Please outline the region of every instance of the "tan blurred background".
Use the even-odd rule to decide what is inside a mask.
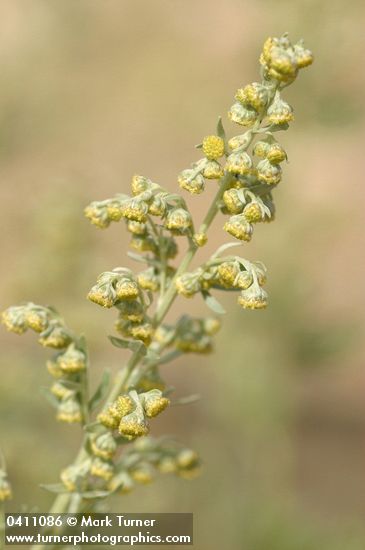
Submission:
[[[205,0],[2,0],[0,27],[1,292],[0,309],[25,299],[55,305],[76,331],[84,331],[91,345],[94,385],[105,367],[116,370],[125,356],[107,343],[106,335],[112,331],[114,315],[86,302],[85,293],[101,271],[128,263],[125,255],[128,239],[120,223],[103,232],[95,229],[83,217],[82,208],[92,200],[106,198],[119,191],[127,192],[132,174],[139,171],[174,191],[177,173],[199,157],[193,147],[205,134],[213,132],[218,114],[226,114],[236,88],[258,78],[258,56],[264,38],[289,31],[294,41],[303,37],[316,56],[315,66],[302,72],[285,96],[295,109],[296,121],[282,139],[289,157],[283,182],[276,193],[277,222],[256,228],[254,241],[244,250],[247,258],[263,260],[269,269],[270,308],[264,312],[243,312],[231,296],[223,301],[228,311],[213,357],[184,359],[163,371],[180,396],[200,392],[204,399],[190,407],[173,409],[155,424],[156,433],[174,433],[200,452],[205,463],[204,475],[191,483],[168,477],[113,502],[113,511],[194,511],[196,546],[199,550],[237,549],[250,550],[362,550],[365,546],[365,484],[364,335],[363,184],[364,80],[363,65],[365,4],[359,0],[227,0],[218,3]],[[32,335],[21,338],[1,332],[0,431],[16,496],[8,510],[47,509],[53,497],[37,487],[40,482],[57,482],[57,472],[73,458],[80,436],[78,429],[57,424],[38,387],[50,383],[43,363],[48,352],[38,348]],[[213,184],[204,196],[188,202],[198,218],[213,192]],[[197,314],[205,312],[203,303],[180,301],[174,315],[188,307]],[[211,242],[224,242],[221,217],[214,227]],[[228,132],[236,130],[226,122]]]

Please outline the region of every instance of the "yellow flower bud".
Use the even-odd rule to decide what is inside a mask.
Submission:
[[[253,201],[248,204],[244,207],[243,213],[246,219],[249,223],[256,223],[264,220],[264,212],[260,205],[256,202]]]
[[[237,215],[230,217],[228,221],[224,224],[224,230],[236,238],[240,240],[248,242],[251,240],[253,232],[253,228],[251,224],[247,222],[246,218],[242,215]]]
[[[60,378],[64,376],[64,374],[63,372],[56,361],[52,360],[48,360],[46,363],[46,367],[50,375],[54,377],[55,378]]]
[[[233,261],[231,262],[224,262],[219,265],[217,269],[220,281],[224,286],[233,287],[236,279],[240,271],[240,267],[238,262]]]
[[[119,311],[120,319],[123,320],[128,320],[133,322],[137,322],[139,323],[143,321],[144,317],[144,309],[142,305],[139,301],[135,300],[128,300],[119,302],[116,306]],[[138,275],[138,280],[139,284],[140,284],[139,277]],[[143,289],[143,285],[140,285]]]
[[[121,213],[123,217],[133,221],[144,222],[146,221],[148,210],[148,205],[143,201],[136,198],[130,198],[132,199],[127,199],[121,202]]]
[[[223,197],[223,201],[226,207],[227,211],[231,214],[240,214],[243,210],[244,206],[239,190],[232,188],[224,192]]]
[[[241,103],[237,102],[231,108],[228,114],[228,116],[231,121],[246,127],[250,127],[254,125],[258,117],[257,111],[250,107],[244,107]]]
[[[55,382],[51,387],[50,389],[51,393],[57,397],[59,399],[65,399],[73,395],[74,393],[75,392],[66,386],[61,382]]]
[[[270,37],[266,39],[263,46],[263,53],[262,51],[263,60],[265,63],[269,63],[271,59],[271,51],[273,47],[274,43],[274,39]]]
[[[212,344],[211,340],[209,336],[204,336],[184,335],[176,339],[175,345],[177,349],[185,353],[190,353],[207,354],[212,352]]]
[[[313,62],[313,55],[311,51],[307,49],[304,48],[302,43],[297,43],[299,44],[294,45],[294,52],[297,64],[299,68],[304,68],[312,64]]]
[[[186,210],[182,208],[172,208],[168,213],[167,217],[165,221],[165,227],[170,230],[177,234],[183,234],[187,232],[191,228],[192,224],[192,219],[190,213]]]
[[[114,287],[110,283],[100,284],[98,283],[92,287],[87,296],[89,300],[103,307],[107,308],[111,308],[115,304],[116,298],[116,293]]]
[[[94,201],[84,209],[84,214],[86,218],[90,220],[91,223],[98,227],[102,229],[107,228],[110,224],[110,219],[108,214],[107,207],[103,202]]]
[[[278,47],[274,46],[271,50],[270,55],[270,59],[269,63],[270,69],[272,69],[282,77],[279,79],[284,81],[288,78],[293,79],[296,77],[298,71],[298,67],[296,59],[292,54],[290,50],[285,51],[282,47]]]
[[[209,135],[211,136],[206,136],[203,140],[202,148],[205,156],[210,160],[216,160],[224,155],[225,148],[224,141],[221,137],[214,135]]]
[[[153,471],[152,467],[147,463],[142,463],[130,470],[130,475],[132,479],[138,483],[143,484],[148,484],[152,482],[154,478]]]
[[[219,319],[210,317],[203,320],[203,326],[205,333],[211,336],[215,335],[220,329],[221,327],[221,323]]]
[[[248,288],[252,285],[253,281],[253,278],[251,273],[247,271],[241,271],[238,275],[236,279],[236,286],[241,289],[243,290]]]
[[[73,492],[84,489],[90,469],[90,460],[86,460],[86,461],[80,464],[71,465],[61,471],[60,478],[62,482],[65,487],[69,492]]]
[[[113,477],[114,471],[114,467],[112,463],[105,461],[98,457],[97,457],[92,460],[90,470],[90,474],[94,476],[102,479],[108,481]]]
[[[254,283],[247,289],[242,291],[238,299],[239,305],[246,309],[263,309],[267,307],[268,301],[268,296],[266,291],[257,284],[259,283]]]
[[[147,178],[143,176],[139,175],[134,175],[132,179],[131,186],[132,191],[133,195],[138,195],[145,192],[145,191],[149,191],[153,186],[157,186],[154,184]]]
[[[50,327],[45,331],[41,333],[38,342],[42,345],[46,347],[51,347],[56,349],[60,349],[66,347],[70,343],[71,339],[70,335],[66,331],[62,326],[56,324]]]
[[[76,348],[74,344],[70,344],[66,352],[58,356],[57,363],[62,371],[66,373],[73,373],[81,371],[86,368],[86,357],[84,352]]]
[[[263,85],[259,83],[254,82],[237,91],[235,97],[239,102],[246,106],[251,107],[257,111],[261,111],[267,104],[268,100],[268,89]]]
[[[176,472],[178,467],[175,459],[171,457],[167,456],[161,458],[161,460],[157,463],[157,467],[160,472],[164,474],[174,473]]]
[[[149,323],[146,322],[141,324],[139,323],[131,323],[128,328],[128,332],[132,338],[143,341],[147,346],[150,343],[154,332],[153,326]]]
[[[119,427],[119,431],[122,435],[134,437],[140,437],[148,434],[149,428],[147,421],[137,411],[133,411],[133,412],[123,417],[120,422]]]
[[[214,160],[210,160],[212,161],[208,161],[204,167],[202,174],[203,174],[204,178],[209,179],[219,179],[224,175],[224,171],[219,162],[218,162]]]
[[[199,457],[195,451],[188,449],[184,449],[177,454],[176,459],[178,467],[177,474],[181,477],[185,479],[192,479],[199,475],[201,470]]]
[[[287,156],[285,151],[278,143],[274,143],[269,146],[266,157],[269,162],[273,164],[277,164],[282,162],[287,159]]]
[[[64,399],[60,402],[56,417],[57,420],[69,423],[81,423],[83,419],[81,408],[79,402],[72,396]]]
[[[133,411],[134,407],[133,401],[131,397],[128,395],[122,395],[117,398],[115,405],[115,409],[111,408],[111,414],[120,421],[122,417],[127,415]]]
[[[160,285],[160,283],[158,275],[152,266],[144,271],[140,272],[137,277],[138,283],[143,290],[149,290],[153,292],[158,292]]]
[[[116,283],[115,288],[117,300],[135,300],[139,295],[139,288],[137,282],[131,278],[122,276]]]
[[[26,310],[25,314],[26,322],[29,328],[33,330],[38,333],[45,331],[48,325],[48,316],[47,312],[43,309],[38,309],[40,308],[35,309],[31,307]]]
[[[127,230],[134,235],[143,236],[147,234],[147,227],[145,223],[129,220],[127,224]]]
[[[196,170],[192,169],[185,169],[179,174],[178,179],[179,186],[183,189],[187,190],[190,194],[199,194],[203,192],[205,186],[204,177],[200,173],[196,173]]]
[[[153,389],[146,393],[140,394],[140,399],[144,408],[147,417],[150,418],[154,417],[161,413],[170,404],[170,400],[162,396],[162,392],[157,389]]]
[[[247,152],[241,151],[243,152],[233,152],[228,156],[225,168],[227,171],[233,174],[241,175],[250,174],[252,166],[252,161],[250,157]]]
[[[122,217],[122,213],[121,208],[120,201],[116,200],[110,200],[106,206],[106,210],[108,218],[110,221],[119,222]]]
[[[110,432],[106,432],[95,436],[91,442],[91,449],[94,455],[102,459],[106,460],[110,460],[114,455],[117,449],[117,444],[115,440]]]
[[[153,197],[152,201],[149,205],[149,211],[148,209],[149,214],[153,215],[154,216],[162,216],[165,214],[167,207],[167,203],[165,199],[167,195],[167,193],[159,193]]]
[[[203,233],[195,233],[193,237],[193,239],[196,245],[200,247],[204,246],[207,243],[208,239],[207,234]]]
[[[184,273],[176,278],[175,284],[178,294],[182,295],[188,298],[190,298],[201,290],[201,286],[198,274],[192,273]]]
[[[243,134],[232,137],[228,142],[228,145],[231,150],[234,150],[240,147],[242,147],[248,144],[249,143],[247,134]]]
[[[117,428],[119,424],[119,420],[111,415],[109,410],[105,411],[101,411],[97,416],[97,421],[108,429],[113,430]]]
[[[145,237],[133,237],[130,243],[131,247],[138,251],[139,252],[151,252],[156,253],[157,249],[156,243],[152,237],[147,236]]]
[[[269,185],[274,185],[278,184],[281,180],[282,171],[280,165],[272,164],[266,158],[258,163],[257,168],[257,176],[259,180]]]
[[[194,466],[199,462],[199,458],[198,454],[194,451],[190,449],[183,449],[183,450],[179,452],[176,458],[177,463],[180,468],[189,468]]]
[[[270,144],[266,141],[261,141],[261,140],[256,142],[253,149],[253,154],[261,158],[266,158],[270,147]]]
[[[13,332],[17,334],[23,334],[28,328],[26,320],[26,308],[23,306],[14,306],[10,307],[2,313],[2,322],[5,326],[7,330]]]
[[[272,124],[278,125],[282,125],[290,122],[294,120],[293,111],[292,107],[288,103],[281,99],[280,95],[277,91],[277,93],[274,100],[267,112],[268,121]]]

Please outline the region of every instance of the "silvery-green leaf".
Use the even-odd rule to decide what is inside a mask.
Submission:
[[[40,387],[40,391],[41,393],[46,399],[50,404],[50,405],[56,409],[58,409],[59,405],[59,401],[55,395],[51,392],[49,388],[45,387]]]
[[[91,422],[93,423],[86,424],[83,429],[87,432],[90,433],[95,433],[99,432],[102,428],[101,424],[98,422]]]
[[[238,246],[242,246],[242,244],[240,241],[239,243],[235,242],[229,242],[219,247],[216,251],[212,256],[212,258],[216,258],[220,256],[224,251],[230,248]]]
[[[117,337],[112,336],[108,336],[112,344],[118,348],[129,349],[135,352],[138,352],[144,355],[146,354],[147,350],[146,346],[140,341],[129,340],[125,340]]]
[[[69,492],[63,484],[59,483],[55,484],[40,484],[40,486],[41,488],[46,490],[49,492],[60,494],[68,493]]]
[[[213,311],[218,314],[222,315],[226,313],[225,309],[223,307],[216,298],[215,298],[210,294],[207,292],[202,292],[203,298],[207,306]]]
[[[91,491],[81,492],[79,493],[82,498],[87,499],[92,499],[105,498],[110,495],[111,492],[109,491],[105,491],[99,490],[101,491],[94,490],[96,491]]]
[[[92,411],[97,407],[104,398],[106,395],[110,382],[110,371],[107,370],[103,373],[101,381],[99,385],[95,391],[89,402],[89,410]]]
[[[192,395],[184,397],[181,398],[176,400],[171,403],[171,406],[181,405],[185,405],[194,403],[200,400],[201,398],[200,394],[192,394]]]
[[[220,137],[224,140],[226,139],[226,136],[224,128],[222,122],[222,118],[220,117],[218,118],[217,129],[217,135]]]

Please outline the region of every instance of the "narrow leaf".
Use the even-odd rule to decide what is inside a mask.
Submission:
[[[88,491],[80,493],[79,493],[82,498],[86,499],[90,499],[105,498],[111,494],[111,492],[109,491],[105,491],[99,490],[101,491],[94,490],[96,491]]]
[[[93,423],[86,424],[83,428],[86,432],[91,433],[95,433],[99,432],[102,428],[101,424],[98,422],[91,422]]]
[[[226,136],[221,117],[218,118],[217,129],[217,135],[223,139],[224,141],[226,138]]]
[[[203,292],[202,294],[205,302],[208,307],[213,311],[218,314],[222,315],[226,313],[225,309],[223,307],[216,298],[215,298],[210,294],[206,292]]]
[[[44,396],[51,406],[55,408],[56,409],[58,409],[59,405],[59,402],[57,398],[52,393],[49,388],[45,387],[40,387],[40,391],[43,396]]]
[[[87,353],[87,344],[86,339],[84,335],[81,335],[79,339],[78,340],[78,346],[82,352],[83,351],[86,355]]]
[[[230,248],[238,246],[242,246],[242,244],[240,241],[239,243],[235,242],[229,242],[219,247],[213,255],[212,257],[213,259],[218,257],[226,250]]]
[[[201,399],[201,396],[198,394],[192,394],[192,395],[184,397],[181,398],[176,400],[171,403],[171,406],[184,405],[195,403]]]
[[[138,262],[144,263],[148,263],[148,261],[147,257],[131,252],[127,252],[128,257],[129,257],[134,260]]]
[[[99,385],[95,391],[89,402],[89,410],[92,411],[99,405],[106,395],[110,382],[110,371],[107,370],[103,373],[101,381]]]
[[[59,483],[55,484],[40,484],[40,487],[43,489],[47,490],[48,492],[60,494],[68,493],[69,492],[65,487],[63,484]]]
[[[126,340],[112,336],[108,336],[112,344],[117,347],[125,349],[129,349],[135,352],[139,351],[140,352],[144,355],[146,354],[147,350],[146,346],[140,341],[134,341]]]

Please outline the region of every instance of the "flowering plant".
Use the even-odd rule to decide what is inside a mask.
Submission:
[[[112,494],[130,492],[137,483],[149,483],[158,471],[192,479],[200,470],[200,460],[196,452],[169,438],[152,438],[149,434],[153,420],[169,406],[171,391],[161,376],[159,366],[187,353],[205,354],[212,350],[213,337],[220,327],[219,315],[225,312],[214,294],[223,291],[238,291],[238,305],[248,309],[261,309],[267,306],[268,296],[265,290],[266,270],[262,262],[254,262],[227,250],[252,239],[255,224],[271,222],[275,215],[273,191],[282,179],[282,165],[288,156],[276,137],[279,132],[288,129],[293,119],[293,109],[282,97],[283,89],[294,82],[300,70],[313,62],[313,56],[300,41],[293,45],[286,34],[279,38],[267,38],[260,57],[261,79],[237,90],[234,103],[228,113],[229,119],[240,128],[240,133],[229,139],[219,118],[216,134],[206,136],[197,147],[203,156],[178,175],[179,186],[192,195],[201,193],[213,179],[217,182],[217,192],[201,224],[197,228],[183,196],[171,192],[144,176],[134,175],[131,184],[131,196],[119,194],[109,199],[92,202],[85,210],[85,216],[100,229],[122,221],[131,235],[132,258],[146,267],[137,274],[122,266],[100,274],[88,294],[88,299],[104,308],[117,310],[117,318],[115,326],[118,336],[110,336],[112,345],[130,350],[132,355],[111,384],[106,372],[92,397],[89,392],[89,355],[85,338],[73,332],[55,309],[30,303],[9,307],[2,315],[3,322],[10,331],[21,334],[30,329],[35,332],[41,345],[55,350],[55,355],[46,362],[53,382],[46,396],[56,408],[58,421],[81,424],[85,429],[78,456],[61,472],[59,483],[43,487],[57,494],[51,512],[95,511],[99,502]],[[225,218],[223,230],[236,240],[224,245],[192,271],[188,268],[195,254],[206,244],[211,223],[220,212]],[[166,316],[178,294],[189,299],[199,293],[216,315],[200,318],[184,315],[172,324],[165,321]],[[11,498],[11,491],[4,464],[0,462],[0,502]],[[178,267],[172,263],[178,252],[177,240],[186,242],[187,249]]]

